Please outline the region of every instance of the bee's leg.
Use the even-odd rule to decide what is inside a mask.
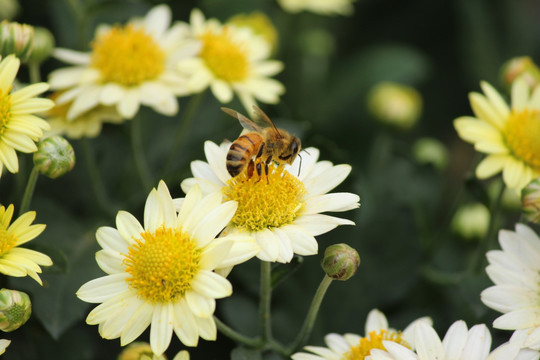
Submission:
[[[268,178],[269,168],[269,164],[271,163],[272,159],[272,155],[271,155],[266,159],[265,164],[265,172],[267,181],[267,185],[269,182]]]
[[[256,167],[257,173],[259,177],[258,181],[256,182],[260,181],[262,174],[261,158],[264,150],[265,144],[266,143],[262,142],[256,157],[255,161],[257,162]]]
[[[249,179],[253,176],[254,168],[254,162],[251,158],[248,164],[247,173],[247,178]]]

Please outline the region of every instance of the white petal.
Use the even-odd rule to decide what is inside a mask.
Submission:
[[[279,255],[279,243],[275,235],[268,229],[264,229],[260,231],[253,234],[261,250],[257,255],[258,258],[264,261],[275,262]]]
[[[123,346],[132,342],[146,330],[150,324],[154,312],[154,308],[151,304],[141,301],[139,306],[136,311],[133,312],[130,318],[125,325],[124,329],[121,334],[121,345]]]
[[[373,331],[387,330],[389,329],[388,322],[386,316],[382,312],[377,309],[373,309],[368,313],[365,325],[364,332],[366,335]]]
[[[83,301],[93,303],[101,303],[118,294],[124,292],[128,289],[128,285],[126,279],[132,275],[125,273],[120,273],[118,274],[109,275],[92,280],[84,284],[77,292],[77,296]]]
[[[185,294],[185,298],[188,305],[191,311],[195,316],[200,317],[205,317],[203,318],[210,317],[214,313],[215,307],[215,299],[203,296],[198,293],[194,291],[187,291]]]
[[[112,227],[108,227],[100,227],[96,232],[96,237],[97,241],[102,248],[114,251],[120,253],[127,254],[128,248],[128,244],[125,240],[120,234],[118,230]]]
[[[197,346],[199,334],[198,329],[198,325],[195,318],[191,312],[185,300],[182,299],[174,305],[175,325],[174,330],[179,339],[187,346]]]
[[[156,355],[162,355],[168,347],[170,343],[173,329],[174,313],[172,304],[169,303],[165,304],[159,304],[155,305],[152,320],[150,335],[150,342],[152,350]]]
[[[192,285],[192,289],[201,295],[206,297],[217,298],[221,298],[229,296],[232,294],[232,286],[228,280],[221,276],[215,273],[210,271],[200,270],[197,274],[193,279],[191,285]]]
[[[304,214],[315,214],[328,211],[345,211],[357,208],[361,205],[359,205],[360,198],[358,195],[350,193],[330,193],[332,194],[317,195],[306,199],[306,205],[303,211]]]
[[[308,191],[308,193],[316,195],[320,194],[324,194],[331,190],[341,183],[349,174],[351,170],[351,166],[349,165],[343,164],[334,166],[315,177],[311,177],[305,181],[304,185]]]
[[[193,237],[196,238],[200,247],[204,247],[220,233],[233,217],[238,206],[237,201],[228,201],[209,211],[194,229],[192,233]]]
[[[130,244],[134,243],[134,239],[138,239],[144,231],[143,228],[135,217],[129,213],[124,211],[119,211],[116,218],[116,225],[119,232],[126,242]]]

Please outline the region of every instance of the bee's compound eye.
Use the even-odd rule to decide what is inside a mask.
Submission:
[[[291,146],[292,154],[296,154],[297,153],[299,149],[298,150],[298,145],[297,141],[293,141],[291,144]]]

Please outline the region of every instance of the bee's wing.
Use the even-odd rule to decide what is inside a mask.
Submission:
[[[253,131],[260,132],[262,131],[262,127],[258,125],[254,122],[245,116],[238,112],[229,108],[221,107],[221,110],[225,112],[227,114],[233,117],[238,119],[241,124],[243,128]]]
[[[258,106],[254,105],[253,104],[253,108],[255,112],[258,116],[255,121],[256,121],[258,125],[262,127],[262,128],[271,127],[273,128],[278,138],[279,138],[283,137],[273,122]]]

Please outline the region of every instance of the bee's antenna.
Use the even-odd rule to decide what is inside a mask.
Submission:
[[[300,154],[301,153],[298,153],[298,157],[300,158],[299,168],[297,177],[299,177],[301,170],[302,158]]]
[[[308,155],[312,155],[306,150],[308,149],[302,148],[301,151],[305,151]],[[300,155],[299,153],[298,155]]]

